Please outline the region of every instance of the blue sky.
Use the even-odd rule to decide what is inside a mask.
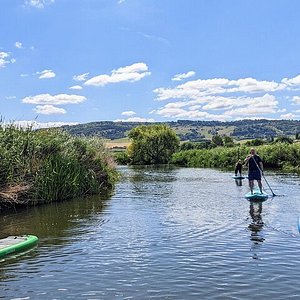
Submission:
[[[229,121],[247,118],[300,119],[300,19],[298,15],[300,8],[300,1],[296,0],[95,0],[2,0],[0,16],[0,115],[7,121],[27,122],[32,120],[43,126],[108,120],[139,121],[165,121],[182,119],[199,120],[216,120]]]

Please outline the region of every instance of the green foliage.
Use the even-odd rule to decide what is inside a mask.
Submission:
[[[183,142],[180,146],[180,151],[186,150],[197,149],[209,149],[213,147],[215,147],[214,146],[211,141],[203,141],[201,142]]]
[[[116,152],[112,152],[113,155],[116,161],[119,165],[126,165],[130,163],[130,160],[127,152],[125,151],[120,151]]]
[[[228,136],[224,136],[223,141],[225,147],[232,147],[234,146],[234,142],[232,138]]]
[[[128,153],[130,160],[132,164],[164,164],[169,162],[173,153],[179,148],[179,140],[175,132],[171,128],[166,125],[141,125],[131,130],[128,135],[132,142],[128,149]]]
[[[212,143],[216,146],[222,146],[224,145],[222,137],[218,135],[214,135],[212,138]]]
[[[251,147],[242,146],[240,147],[231,147],[233,148],[217,147],[212,149],[192,150],[181,151],[172,155],[172,163],[182,166],[193,167],[218,167],[232,168],[236,162],[238,158],[244,159],[250,151]],[[288,144],[279,142],[275,144],[257,146],[256,148],[257,152],[263,160],[265,167],[278,168],[288,170],[300,171],[300,143]]]
[[[5,126],[0,124],[0,185],[4,191],[9,187],[22,186],[26,186],[26,201],[33,202],[47,202],[67,199],[82,195],[89,194],[98,193],[103,186],[112,186],[117,177],[113,160],[108,154],[105,149],[102,141],[98,138],[84,138],[74,137],[60,130],[44,130],[34,131],[30,128],[22,129],[13,125]]]
[[[293,139],[290,138],[285,136],[280,136],[276,138],[274,142],[275,143],[286,143],[291,144],[293,143]]]
[[[265,142],[261,139],[253,139],[255,140],[248,141],[244,144],[247,146],[254,147],[261,145],[263,145]]]

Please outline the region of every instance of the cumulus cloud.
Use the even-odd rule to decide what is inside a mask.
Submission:
[[[295,104],[300,104],[300,96],[294,96],[293,99],[292,99]]]
[[[286,78],[282,79],[282,83],[283,83],[288,86],[290,87],[299,86],[300,84],[300,75],[297,76],[293,78],[289,78],[291,79]]]
[[[55,0],[25,0],[25,5],[28,6],[38,8],[43,8],[47,5],[51,4],[55,2]]]
[[[78,81],[85,81],[87,78],[89,74],[90,73],[83,73],[85,74],[75,75],[73,76],[73,80]]]
[[[38,72],[36,73],[40,75],[39,78],[40,79],[46,79],[53,78],[57,75],[51,70],[44,70],[40,72]]]
[[[171,102],[158,109],[151,112],[165,117],[172,118],[205,119],[206,120],[222,120],[220,121],[230,120],[234,118],[242,116],[246,117],[278,112],[278,102],[274,95],[266,94],[260,97],[236,97],[228,98],[221,96],[211,96],[200,98],[196,100]],[[218,114],[209,112],[210,111],[222,111]],[[200,105],[196,103],[203,103]]]
[[[69,87],[69,89],[74,90],[80,90],[83,88],[79,85],[77,85]]]
[[[23,48],[23,47],[22,43],[17,41],[16,43],[15,41],[15,47],[19,49]]]
[[[129,117],[134,115],[137,114],[133,111],[125,111],[120,114],[123,115],[124,115]]]
[[[62,108],[56,107],[52,105],[38,105],[34,110],[36,113],[41,114],[47,115],[58,114],[66,114],[66,110]]]
[[[131,117],[127,119],[118,119],[113,122],[155,122],[155,120],[151,118],[134,117],[133,117]]]
[[[10,58],[10,53],[6,52],[1,52],[0,50],[0,68],[4,68],[7,64],[11,63],[15,63],[17,61],[13,58]]]
[[[148,70],[148,66],[144,63],[136,63],[129,66],[122,67],[112,71],[110,76],[105,74],[96,76],[88,80],[84,83],[85,85],[98,86],[104,86],[108,84],[122,82],[135,82],[140,80],[146,76],[147,76],[151,74]]]
[[[173,75],[175,76],[171,79],[174,81],[181,81],[181,80],[189,78],[195,75],[196,73],[194,71],[190,71],[186,73],[179,74]]]
[[[300,117],[292,113],[286,113],[288,114],[283,114],[279,117],[282,119],[291,120],[289,119],[294,119],[298,117]]]
[[[191,110],[178,107],[165,106],[157,110],[152,111],[151,113],[153,113],[166,117],[178,119],[198,119],[213,120],[217,120],[222,121],[229,120],[232,118],[229,116],[223,115],[211,114],[207,112],[198,110]]]
[[[213,95],[229,93],[251,93],[268,92],[272,92],[284,89],[286,85],[281,83],[277,83],[272,81],[259,81],[255,79],[251,78],[246,78],[235,80],[231,80],[224,78],[215,78],[213,79],[206,79],[204,80],[200,79],[192,81],[189,81],[174,88],[160,88],[153,90],[157,95],[157,100],[180,99],[178,98],[189,99],[195,99],[206,96]]]
[[[44,105],[48,104],[53,105],[77,104],[86,100],[86,97],[78,95],[61,94],[55,95],[54,96],[49,94],[41,94],[34,96],[30,96],[23,98],[22,102],[24,103],[31,104],[40,104]]]
[[[21,120],[19,121],[14,121],[13,123],[14,125],[19,127],[26,128],[32,127],[34,129],[46,128],[59,127],[63,126],[68,125],[70,126],[79,124],[79,122],[41,122],[26,120]],[[9,123],[7,123],[3,125],[9,125]]]

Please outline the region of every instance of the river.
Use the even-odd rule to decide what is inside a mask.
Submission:
[[[24,253],[0,260],[0,299],[258,299],[262,298],[277,299],[300,299],[300,251],[300,235],[298,231],[298,219],[300,215],[299,176],[266,171],[266,177],[275,194],[279,195],[260,204],[252,204],[243,198],[248,189],[247,180],[238,185],[231,177],[232,173],[211,169],[163,167],[119,167],[122,177],[112,193],[99,196],[31,208],[0,214],[0,236],[32,233],[41,239],[36,247]]]

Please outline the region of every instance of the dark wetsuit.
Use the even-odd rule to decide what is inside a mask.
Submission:
[[[239,172],[240,176],[242,173],[242,163],[238,163],[240,162],[236,163],[235,168],[235,174],[236,176]]]
[[[251,157],[248,162],[248,179],[251,180],[261,180],[261,172],[259,163],[262,162],[261,158],[257,155],[255,155]]]

